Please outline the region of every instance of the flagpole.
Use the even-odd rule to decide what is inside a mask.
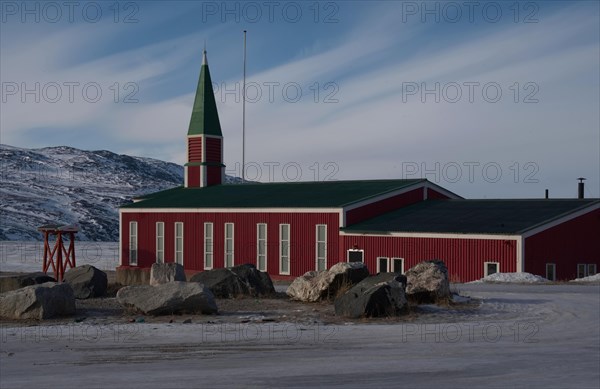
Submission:
[[[241,165],[242,173],[242,183],[246,182],[245,181],[245,108],[246,98],[245,99],[246,86],[246,30],[244,30],[243,55],[243,77],[242,98],[243,110],[242,133],[242,167]]]

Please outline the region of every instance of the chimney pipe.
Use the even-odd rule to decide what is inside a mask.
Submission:
[[[578,199],[583,199],[584,197],[584,183],[583,181],[587,179],[585,178],[581,177],[577,179],[579,180],[578,187]]]
[[[545,199],[548,199],[549,197],[549,190],[547,189],[545,189]]]

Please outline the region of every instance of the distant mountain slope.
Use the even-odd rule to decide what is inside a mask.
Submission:
[[[39,240],[43,237],[37,230],[38,226],[50,223],[76,224],[81,228],[76,239],[96,241],[118,241],[118,207],[138,195],[183,185],[183,166],[154,159],[115,154],[109,151],[86,151],[64,146],[35,149],[25,149],[0,144],[0,240]],[[237,178],[226,176],[227,182],[239,182]]]

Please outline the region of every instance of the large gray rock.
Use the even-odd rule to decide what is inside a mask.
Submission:
[[[178,281],[162,284],[156,286],[144,285],[123,287],[117,293],[117,299],[121,305],[127,308],[132,308],[145,314],[152,315],[163,315],[187,313],[190,314],[213,314],[219,312],[213,296],[210,290],[201,284],[197,283],[190,283]]]
[[[149,283],[154,286],[170,282],[179,281],[186,282],[186,277],[183,266],[177,263],[154,263],[151,267],[150,275],[150,279]]]
[[[40,320],[47,319],[59,316],[66,316],[75,314],[75,297],[72,288],[66,283],[47,282],[42,284],[28,286],[19,289],[0,294],[0,317],[12,319],[35,319]]]
[[[380,273],[380,274],[366,278],[336,299],[334,304],[336,315],[352,318],[369,317],[384,317],[397,316],[407,312],[407,300],[404,291],[404,277],[396,273]]]
[[[5,276],[0,277],[0,293],[2,293],[22,288],[26,286],[41,284],[47,282],[57,282],[54,278],[42,272],[37,272],[33,273],[29,273]]]
[[[406,272],[407,282],[406,293],[409,300],[419,304],[439,303],[448,301],[451,297],[448,276],[448,271],[443,261],[439,260],[432,260],[419,263]]]
[[[340,292],[353,286],[369,276],[369,271],[365,264],[361,262],[354,262],[350,263],[342,262],[334,265],[328,270],[319,272],[313,271],[305,273],[304,275],[296,278],[288,288],[286,293],[293,299],[301,301],[313,302],[321,300],[335,298]]]
[[[269,295],[275,292],[271,279],[267,273],[258,271],[254,265],[250,264],[245,264],[233,267],[229,269],[223,268],[215,269],[197,273],[190,278],[190,282],[197,282],[201,283],[212,291],[215,296],[222,298],[232,298],[240,296],[250,296],[255,297]]]
[[[79,299],[84,299],[105,296],[108,282],[106,273],[90,265],[83,265],[68,270],[64,276],[64,282],[68,283],[72,288],[76,298]]]
[[[242,264],[231,268],[231,271],[237,275],[247,286],[251,296],[260,296],[269,295],[275,293],[275,290],[271,279],[267,272],[261,272],[252,264]]]

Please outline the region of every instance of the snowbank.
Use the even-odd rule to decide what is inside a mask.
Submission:
[[[471,282],[474,283],[489,282],[510,283],[531,283],[550,282],[547,279],[540,276],[529,273],[523,272],[518,272],[516,273],[495,273],[476,281]]]
[[[592,276],[582,277],[584,278],[579,278],[569,281],[572,282],[600,282],[600,273],[597,274]]]

